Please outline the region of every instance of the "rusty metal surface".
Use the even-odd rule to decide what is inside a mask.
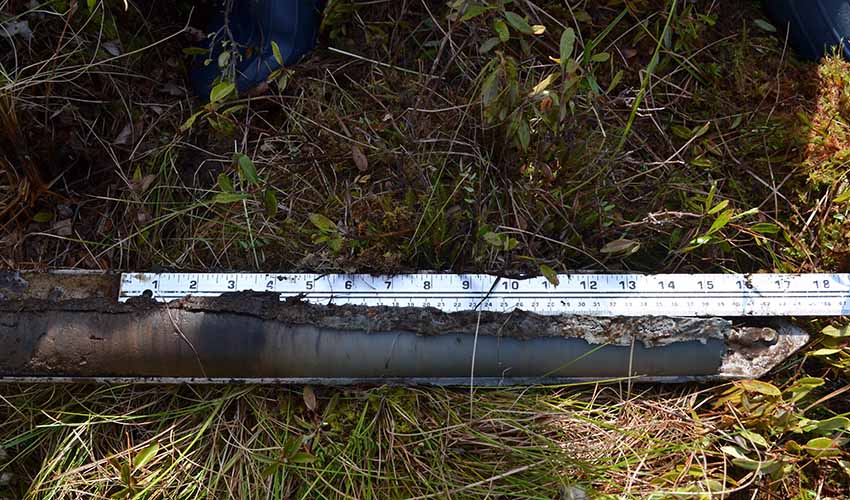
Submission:
[[[522,312],[508,314],[467,312],[450,314],[423,308],[322,307],[294,301],[282,302],[266,294],[236,294],[215,298],[194,298],[163,305],[146,300],[117,303],[110,287],[117,286],[117,277],[108,275],[75,276],[71,287],[65,276],[46,275],[0,276],[0,379],[26,380],[243,381],[324,381],[329,383],[378,382],[405,383],[469,383],[474,359],[474,382],[481,384],[533,383],[629,377],[660,381],[760,376],[802,346],[808,339],[805,333],[788,325],[741,326],[721,318],[635,318],[551,317]]]

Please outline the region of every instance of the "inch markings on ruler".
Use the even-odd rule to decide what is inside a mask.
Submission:
[[[119,301],[148,295],[164,303],[189,296],[214,297],[227,293],[250,291],[276,293],[283,299],[300,296],[307,302],[319,304],[413,307],[432,307],[448,312],[479,309],[487,311],[506,312],[518,309],[544,314],[579,314],[599,316],[835,316],[850,315],[850,274],[668,274],[648,275],[626,274],[559,274],[557,287],[542,277],[521,279],[503,278],[485,274],[446,274],[428,273],[382,276],[361,274],[265,273],[126,273],[122,275]]]

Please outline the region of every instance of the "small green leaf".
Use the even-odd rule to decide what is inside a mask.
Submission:
[[[275,193],[273,189],[269,188],[265,190],[263,201],[264,201],[264,206],[267,217],[273,218],[277,215],[278,211],[278,201]]]
[[[220,101],[226,98],[235,91],[236,87],[234,83],[228,82],[221,82],[213,87],[210,93],[210,97],[209,99],[211,103],[215,103]]]
[[[835,441],[828,437],[820,437],[809,440],[805,446],[807,452],[811,455],[818,458],[837,455],[841,453],[840,452]]]
[[[620,83],[624,75],[624,70],[619,70],[612,79],[608,87],[605,92],[607,96],[612,93]]]
[[[124,487],[124,488],[113,494],[109,497],[116,500],[121,499],[125,499],[129,497],[132,493],[132,490],[128,487]]]
[[[271,43],[273,54],[275,60],[280,66],[284,66],[284,60],[281,53],[280,48],[276,41],[272,40]]]
[[[761,211],[757,208],[751,208],[732,217],[732,220],[737,220],[737,219],[746,217],[752,215],[758,214]]]
[[[734,458],[741,459],[748,459],[744,450],[737,446],[724,446],[720,448],[722,452]]]
[[[768,448],[769,444],[765,438],[761,435],[757,433],[747,430],[742,430],[740,435],[746,439],[746,440],[764,448]]]
[[[708,209],[707,215],[712,215],[722,210],[728,206],[729,204],[729,200],[723,200],[717,204],[709,210]]]
[[[848,325],[840,328],[836,328],[832,326],[828,326],[822,329],[821,333],[829,337],[835,338],[839,338],[850,337],[850,325]]]
[[[495,19],[493,27],[495,32],[497,33],[498,37],[501,42],[507,42],[510,38],[510,34],[507,26],[503,20],[499,19]]]
[[[180,130],[181,132],[185,132],[189,130],[194,124],[197,119],[203,112],[203,110],[194,113],[181,125]]]
[[[523,119],[519,117],[519,124],[517,130],[517,136],[521,147],[523,151],[527,151],[530,143],[530,129],[527,122]]]
[[[87,5],[89,12],[94,12],[98,2],[98,0],[87,0]]]
[[[636,252],[640,249],[640,243],[637,241],[626,239],[617,239],[608,243],[600,250],[602,254],[619,255],[630,255]]]
[[[325,216],[317,213],[309,214],[309,220],[315,227],[321,231],[326,233],[335,232],[337,228],[336,224]]]
[[[735,383],[747,392],[761,394],[769,396],[777,397],[781,396],[781,391],[775,386],[769,383],[757,380],[742,380]]]
[[[593,62],[599,63],[608,61],[610,58],[610,53],[606,52],[602,52],[593,55],[590,60]]]
[[[33,222],[41,223],[45,223],[51,221],[54,217],[53,213],[45,211],[41,211],[37,213],[32,217]]]
[[[732,219],[734,212],[732,209],[728,209],[719,214],[706,234],[711,235],[724,228]]]
[[[760,474],[771,474],[779,469],[781,462],[774,460],[760,461],[747,458],[741,459],[732,459],[732,463],[736,466],[746,470],[756,471]]]
[[[482,5],[469,5],[464,13],[459,20],[461,22],[465,22],[470,20],[481,15],[489,10],[488,8]]]
[[[125,463],[121,465],[120,472],[120,477],[123,484],[129,485],[131,478],[131,471],[129,465]]]
[[[233,185],[229,177],[224,173],[220,173],[217,177],[217,183],[221,191],[228,193],[233,193],[234,189]]]
[[[809,353],[810,356],[820,357],[833,355],[842,352],[842,349],[832,348],[823,348],[815,350]]]
[[[566,28],[562,34],[560,41],[559,52],[561,66],[564,71],[566,71],[566,64],[572,56],[574,49],[575,37],[576,39],[574,28]]]
[[[143,467],[155,457],[159,449],[159,443],[153,443],[138,453],[135,457],[133,463],[135,471]]]
[[[530,94],[531,97],[535,96],[541,93],[547,89],[559,76],[557,73],[552,73],[541,80],[532,90]]]
[[[490,37],[482,43],[478,50],[479,50],[479,53],[483,54],[488,52],[501,43],[500,38],[496,37]]]
[[[711,122],[707,122],[693,132],[693,138],[697,138],[702,136],[706,134],[710,129],[711,125]]]
[[[751,226],[750,229],[755,232],[762,234],[769,234],[771,235],[779,233],[781,229],[777,224],[771,223],[756,223]]]
[[[520,32],[524,34],[533,34],[534,30],[525,19],[525,18],[515,13],[510,11],[504,12],[504,17],[513,28]]]
[[[822,433],[831,433],[837,431],[843,431],[850,430],[850,419],[843,416],[836,416],[820,421],[814,422],[810,431],[816,431]]]
[[[227,204],[236,202],[244,200],[248,198],[248,195],[243,193],[218,193],[211,199],[216,203]]]
[[[255,185],[260,181],[254,164],[250,157],[241,153],[237,153],[234,158],[238,163],[240,175],[250,184]]]
[[[849,201],[850,201],[850,189],[847,189],[836,197],[833,201],[835,203],[843,203]]]
[[[318,459],[316,457],[305,452],[298,452],[293,455],[286,460],[290,463],[300,464],[313,463]]]
[[[483,237],[486,242],[495,247],[500,248],[503,246],[503,241],[502,236],[498,233],[490,231],[492,232],[485,233]]]
[[[560,282],[557,273],[549,266],[544,264],[540,264],[539,267],[541,274],[546,278],[548,282],[557,287]]]
[[[209,49],[205,48],[197,47],[185,47],[182,51],[185,55],[194,56],[198,56],[205,55],[209,53]]]
[[[492,232],[485,233],[483,237],[486,242],[495,247],[505,251],[510,251],[514,249],[518,246],[518,241],[515,239],[505,234],[501,234],[490,231]]]
[[[755,19],[754,24],[760,29],[769,33],[775,33],[777,30],[775,26],[767,21],[763,19]]]
[[[690,129],[686,127],[679,125],[675,124],[671,126],[671,130],[674,135],[682,139],[689,140],[691,139],[692,133]]]

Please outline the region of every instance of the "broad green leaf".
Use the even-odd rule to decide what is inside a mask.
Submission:
[[[312,224],[318,229],[323,232],[329,233],[337,230],[336,224],[325,216],[317,213],[309,214],[309,219]]]
[[[510,38],[510,34],[507,26],[503,20],[499,19],[495,19],[493,26],[494,30],[497,34],[500,41],[507,42]]]
[[[143,467],[155,457],[159,449],[159,443],[153,443],[138,453],[135,457],[133,463],[135,471]]]
[[[242,153],[238,153],[234,156],[238,163],[240,175],[250,184],[254,185],[259,183],[259,178],[254,164],[250,157]]]
[[[546,278],[548,282],[557,287],[560,283],[556,271],[547,265],[543,264],[540,264],[539,267],[541,274]]]
[[[221,82],[214,86],[211,91],[209,99],[211,103],[215,103],[227,98],[230,94],[234,92],[236,87],[234,83],[230,82]]]
[[[511,11],[504,12],[504,16],[508,23],[515,29],[520,32],[524,34],[533,34],[534,30],[525,19],[525,18]]]

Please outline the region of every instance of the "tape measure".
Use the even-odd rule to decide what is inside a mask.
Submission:
[[[641,316],[850,316],[850,274],[664,274],[650,275],[628,274],[562,274],[550,282],[545,277],[507,278],[484,274],[448,274],[428,273],[381,276],[363,274],[269,273],[126,273],[122,275],[119,298],[122,302],[133,297],[149,296],[163,303],[188,296],[213,297],[227,293],[250,291],[276,293],[283,299],[299,296],[306,301],[317,304],[407,307],[432,307],[448,312],[471,310],[507,312],[517,309],[548,315]]]

